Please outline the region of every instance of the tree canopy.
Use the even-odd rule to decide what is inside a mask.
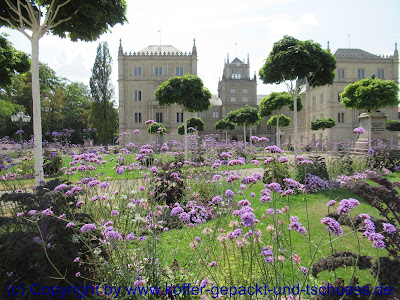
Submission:
[[[288,106],[290,110],[294,111],[293,99],[291,95],[287,92],[272,92],[268,97],[264,97],[261,101],[259,109],[259,117],[266,117],[270,116],[274,111],[279,112],[283,107]],[[301,111],[302,107],[301,97],[297,97],[297,111]]]
[[[29,58],[27,54],[21,51],[16,50],[3,34],[0,34],[0,88],[11,84],[12,75],[19,73],[24,73],[30,70],[30,63]]]
[[[246,105],[244,108],[240,108],[236,110],[230,112],[226,115],[226,119],[228,122],[232,122],[238,125],[239,126],[245,126],[247,127],[257,125],[260,121],[259,115],[258,114],[258,110],[249,106]]]
[[[155,92],[155,96],[160,105],[167,105],[176,104],[181,106],[185,110],[191,112],[200,112],[209,109],[210,105],[211,93],[207,88],[203,86],[203,82],[197,75],[186,74],[183,76],[170,78],[159,86]]]
[[[197,130],[198,131],[203,131],[205,128],[205,124],[203,120],[203,119],[196,117],[192,117],[187,120],[187,131],[188,133],[194,131],[190,128],[193,128]],[[178,134],[183,135],[184,135],[184,124],[183,124],[178,127]]]
[[[163,124],[159,123],[152,123],[150,124],[149,124],[147,129],[148,133],[153,134],[163,134],[167,133],[167,129],[165,128]]]
[[[215,129],[220,130],[227,131],[236,129],[235,128],[235,124],[232,122],[231,122],[224,118],[220,120],[215,123]]]
[[[386,120],[386,129],[390,131],[400,131],[400,121],[398,120]]]
[[[367,78],[348,85],[340,95],[343,106],[348,108],[372,111],[389,106],[397,106],[399,102],[398,95],[399,87],[395,82],[387,80],[386,81],[375,79]]]
[[[279,128],[280,127],[285,127],[290,125],[291,119],[288,117],[282,114],[278,115],[276,115],[271,117],[267,122],[267,125],[275,127],[278,127],[279,124]],[[279,123],[278,122],[279,119]]]
[[[298,79],[305,79],[310,87],[317,87],[332,83],[335,76],[336,60],[329,50],[322,49],[321,45],[310,40],[305,41],[301,41],[293,37],[285,35],[282,39],[274,43],[273,48],[258,74],[265,84],[280,83],[287,81],[292,81]]]
[[[336,125],[336,121],[331,118],[319,118],[311,122],[311,130],[318,130],[320,129],[325,130],[325,129],[334,127]]]

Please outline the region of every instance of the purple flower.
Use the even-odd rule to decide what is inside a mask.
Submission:
[[[233,191],[228,189],[228,190],[225,191],[225,196],[230,197],[228,198],[233,198],[234,196],[234,192]]]
[[[275,159],[272,157],[267,158],[264,162],[264,164],[268,164],[274,161]]]
[[[120,213],[116,210],[112,210],[111,213],[112,216],[118,216],[119,214]]]
[[[321,223],[328,226],[325,228],[328,230],[326,231],[330,231],[334,234],[332,235],[341,236],[339,235],[343,234],[343,230],[340,225],[337,221],[329,217],[326,217],[321,220]]]
[[[90,224],[85,224],[85,225],[80,228],[82,229],[80,229],[83,234],[89,231],[93,230],[97,229],[96,228],[95,224],[88,223]]]
[[[132,231],[132,233],[130,233],[126,236],[125,240],[127,241],[131,241],[135,239],[135,235]]]
[[[75,226],[76,225],[72,222],[70,222],[65,226],[68,228]]]
[[[47,209],[42,211],[42,214],[48,216],[53,216],[54,215],[53,210],[52,212],[49,208]]]
[[[299,218],[297,216],[293,216],[290,218],[291,222],[289,225],[289,230],[295,230],[299,232],[301,234],[305,234],[307,231],[303,225],[299,222]]]
[[[337,203],[336,202],[335,200],[332,200],[328,201],[327,205],[328,207],[333,206]]]
[[[37,211],[35,210],[30,210],[28,213],[28,215],[32,216],[32,215],[36,214]]]
[[[300,268],[303,274],[306,275],[308,274],[308,269],[305,267],[303,266]]]
[[[216,261],[212,261],[209,266],[209,267],[213,267],[218,266],[218,263]]]
[[[77,277],[80,277],[82,275],[80,274],[82,273],[79,272],[75,273],[76,278]]]
[[[274,209],[269,208],[269,209],[266,210],[266,213],[272,216],[274,213]]]
[[[117,167],[116,169],[116,173],[120,175],[122,175],[124,172],[124,168],[122,167]]]
[[[56,191],[58,191],[68,187],[66,184],[61,184],[57,186],[53,189]]]
[[[271,145],[273,146],[267,146],[265,149],[266,152],[276,153],[280,153],[283,151],[280,148],[275,145]]]
[[[19,212],[18,214],[17,212],[17,217],[20,217],[24,215],[24,212]]]
[[[353,132],[359,134],[357,135],[364,134],[366,132],[364,128],[360,127],[358,127],[354,129]]]
[[[242,225],[245,227],[253,227],[255,223],[255,215],[251,212],[246,212],[241,215]]]
[[[141,236],[136,239],[139,241],[143,241],[147,239],[147,237],[145,236]]]
[[[288,159],[285,157],[281,157],[278,159],[279,163],[284,163],[288,162]]]
[[[134,129],[134,134],[139,134],[140,130],[136,129],[135,131]]]
[[[395,226],[391,225],[393,224],[388,223],[384,223],[382,224],[383,226],[384,231],[388,233],[389,234],[394,234],[396,233],[396,229]]]
[[[102,182],[99,187],[102,188],[108,188],[109,187],[109,183],[107,182]]]
[[[360,205],[360,203],[358,200],[351,198],[347,199],[343,199],[340,203],[338,210],[337,208],[338,214],[345,214],[349,212],[350,210],[355,208],[355,207]]]
[[[264,247],[259,255],[264,256],[266,262],[268,263],[272,263],[274,260],[273,253],[269,247]]]

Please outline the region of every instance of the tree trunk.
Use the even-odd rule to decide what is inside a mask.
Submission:
[[[371,151],[372,147],[372,125],[371,114],[373,113],[369,112],[369,122],[368,127],[369,125],[369,129],[368,140],[369,138],[368,145],[369,151]]]
[[[294,108],[294,118],[293,122],[294,130],[294,150],[295,160],[297,157],[298,153],[297,142],[298,136],[297,117],[297,99],[299,92],[299,84],[300,79],[298,77],[296,80],[296,84],[294,96],[293,100]]]
[[[279,125],[279,115],[277,115],[277,123],[276,132],[277,130],[276,137],[277,147],[280,148],[280,140]]]
[[[246,128],[245,124],[243,125],[244,129],[244,146],[246,150]]]
[[[33,31],[31,40],[32,52],[32,62],[31,66],[32,78],[32,87],[33,109],[33,122],[34,144],[35,175],[36,183],[39,186],[44,180],[43,162],[42,145],[42,136],[41,113],[40,91],[39,76],[39,44],[40,34],[39,29]]]
[[[183,110],[184,120],[184,136],[185,152],[185,160],[189,159],[188,158],[187,139],[187,127],[186,112],[187,111]]]
[[[227,145],[228,137],[228,131],[225,131],[226,143]]]

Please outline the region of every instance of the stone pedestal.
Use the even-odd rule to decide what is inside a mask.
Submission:
[[[360,127],[364,128],[366,132],[360,135],[356,143],[359,146],[364,146],[368,147],[368,143],[370,135],[372,140],[376,140],[378,139],[383,141],[384,143],[389,144],[389,140],[390,136],[388,130],[386,130],[386,120],[389,116],[384,113],[380,112],[372,112],[371,115],[371,136],[369,133],[370,128],[369,127],[369,113],[363,113],[358,117],[360,122]]]

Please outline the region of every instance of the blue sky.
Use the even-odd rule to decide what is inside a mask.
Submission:
[[[356,0],[317,1],[313,0],[247,0],[246,2],[237,0],[204,0],[200,1],[184,0],[155,0],[151,1],[135,0],[127,0],[129,24],[115,26],[112,31],[100,37],[98,41],[89,43],[83,42],[76,43],[50,35],[43,37],[40,42],[40,59],[56,71],[58,76],[63,76],[72,81],[78,81],[88,84],[96,52],[96,47],[100,41],[108,41],[113,61],[113,83],[118,96],[117,75],[117,55],[120,38],[125,52],[139,51],[149,45],[160,44],[160,34],[156,31],[161,30],[161,44],[172,45],[184,52],[191,51],[194,37],[196,41],[198,56],[198,74],[213,94],[217,93],[218,78],[222,76],[223,63],[229,51],[231,61],[237,55],[239,59],[244,59],[250,53],[251,75],[258,71],[271,50],[273,43],[287,34],[302,40],[311,39],[326,48],[329,40],[332,53],[339,48],[348,48],[350,39],[350,47],[362,49],[374,54],[393,54],[395,43],[400,41],[400,0],[384,0],[380,1]],[[15,31],[1,28],[0,32],[7,32],[12,43],[18,49],[30,53],[30,43],[22,34]],[[284,90],[284,86],[265,85],[258,81],[258,94],[266,94],[272,91]]]

